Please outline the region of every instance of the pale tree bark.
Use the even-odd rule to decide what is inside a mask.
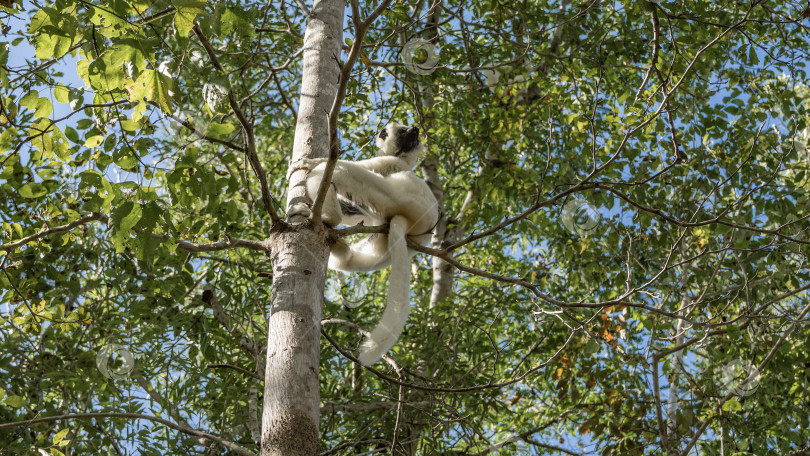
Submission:
[[[683,361],[684,351],[682,349],[675,352],[672,362],[672,368],[669,378],[669,386],[666,416],[666,436],[668,440],[663,446],[668,456],[677,456],[679,439],[677,425],[677,413],[679,405],[679,395],[680,379],[683,369]],[[682,298],[678,315],[687,316],[690,309],[691,300],[689,294],[688,272],[692,263],[686,261],[681,268],[680,290]],[[684,341],[685,328],[683,319],[678,319],[675,326],[674,342],[675,346],[680,346]],[[687,250],[681,242],[680,250],[682,258],[687,258]]]
[[[323,227],[305,223],[275,225],[269,238],[272,249],[273,283],[268,332],[262,423],[261,456],[281,456],[318,455],[320,450],[318,427],[320,398],[318,377],[321,310],[326,273],[326,262],[329,252]],[[336,96],[340,69],[338,63],[345,3],[341,0],[315,0],[309,15],[304,40],[302,89],[294,139],[287,207],[305,197],[304,182],[307,172],[295,170],[295,164],[304,158],[327,157],[329,143],[328,115]],[[296,216],[291,222],[306,222],[302,216]]]

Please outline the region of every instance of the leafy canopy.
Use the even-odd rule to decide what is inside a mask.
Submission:
[[[803,2],[534,1],[394,2],[370,28],[349,81],[339,127],[343,159],[372,156],[370,138],[389,120],[421,126],[428,149],[423,175],[442,189],[444,218],[436,242],[463,270],[423,255],[417,257],[409,328],[390,354],[403,369],[397,373],[381,363],[386,379],[360,369],[324,340],[321,360],[322,444],[332,454],[402,451],[418,454],[587,454],[673,454],[693,448],[703,454],[789,454],[809,441],[810,331],[807,327],[810,184],[807,11]],[[267,175],[269,196],[282,205],[299,95],[305,14],[295,2],[108,1],[49,1],[0,3],[0,237],[0,450],[15,454],[183,454],[200,451],[198,438],[137,413],[207,432],[257,454],[256,427],[266,331],[271,264],[265,252],[233,240],[262,241],[272,229],[259,182],[247,158],[254,152]],[[330,276],[323,316],[373,327],[385,298],[387,273]],[[332,342],[351,353],[361,338],[349,325],[325,325]],[[2,424],[61,414],[111,414],[6,427]],[[347,19],[343,37],[352,46],[355,26]],[[361,1],[362,19],[379,4]],[[443,288],[448,298],[431,300],[431,290]]]

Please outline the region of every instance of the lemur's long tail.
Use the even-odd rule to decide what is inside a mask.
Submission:
[[[405,236],[408,220],[401,216],[395,216],[391,219],[388,240],[388,252],[391,259],[391,269],[386,307],[379,322],[372,332],[370,336],[365,339],[360,348],[359,360],[364,366],[369,366],[377,362],[395,344],[406,324],[410,310],[409,300],[410,280],[409,262],[410,257],[406,245]]]

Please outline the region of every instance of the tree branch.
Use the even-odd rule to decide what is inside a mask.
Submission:
[[[106,222],[108,217],[100,213],[93,213],[67,224],[47,229],[38,233],[25,237],[15,242],[7,244],[0,244],[0,251],[12,251],[19,247],[53,234],[69,231],[76,227],[84,225],[92,221],[100,220]]]
[[[312,207],[312,217],[315,222],[320,222],[321,213],[326,194],[331,183],[334,170],[338,157],[337,123],[339,114],[346,92],[352,69],[361,51],[363,40],[371,24],[393,0],[383,0],[377,8],[370,14],[366,20],[361,22],[359,16],[359,8],[356,0],[351,1],[353,23],[355,27],[355,36],[346,61],[342,66],[336,95],[328,117],[330,143],[329,144],[329,155],[317,195]]]
[[[200,437],[214,441],[232,450],[241,455],[248,456],[256,456],[252,452],[232,442],[211,434],[180,425],[158,417],[137,413],[94,412],[90,413],[78,413],[43,417],[27,420],[5,423],[0,423],[0,430],[3,429],[23,426],[23,427],[39,423],[72,419],[101,418],[130,418],[147,420],[159,423],[179,432],[198,437]]]
[[[242,127],[245,136],[246,152],[248,160],[260,184],[263,204],[274,225],[281,221],[276,212],[269,189],[265,172],[262,167],[256,151],[255,140],[252,125],[242,111],[232,91],[229,86],[228,91],[228,98],[230,106]],[[215,68],[223,74],[227,75],[217,58],[215,53],[209,41],[204,35],[197,24],[195,24],[193,30],[209,57]]]

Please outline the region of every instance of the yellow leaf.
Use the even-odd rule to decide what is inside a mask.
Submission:
[[[558,368],[552,375],[552,380],[556,380],[560,378],[563,372],[563,368]]]

